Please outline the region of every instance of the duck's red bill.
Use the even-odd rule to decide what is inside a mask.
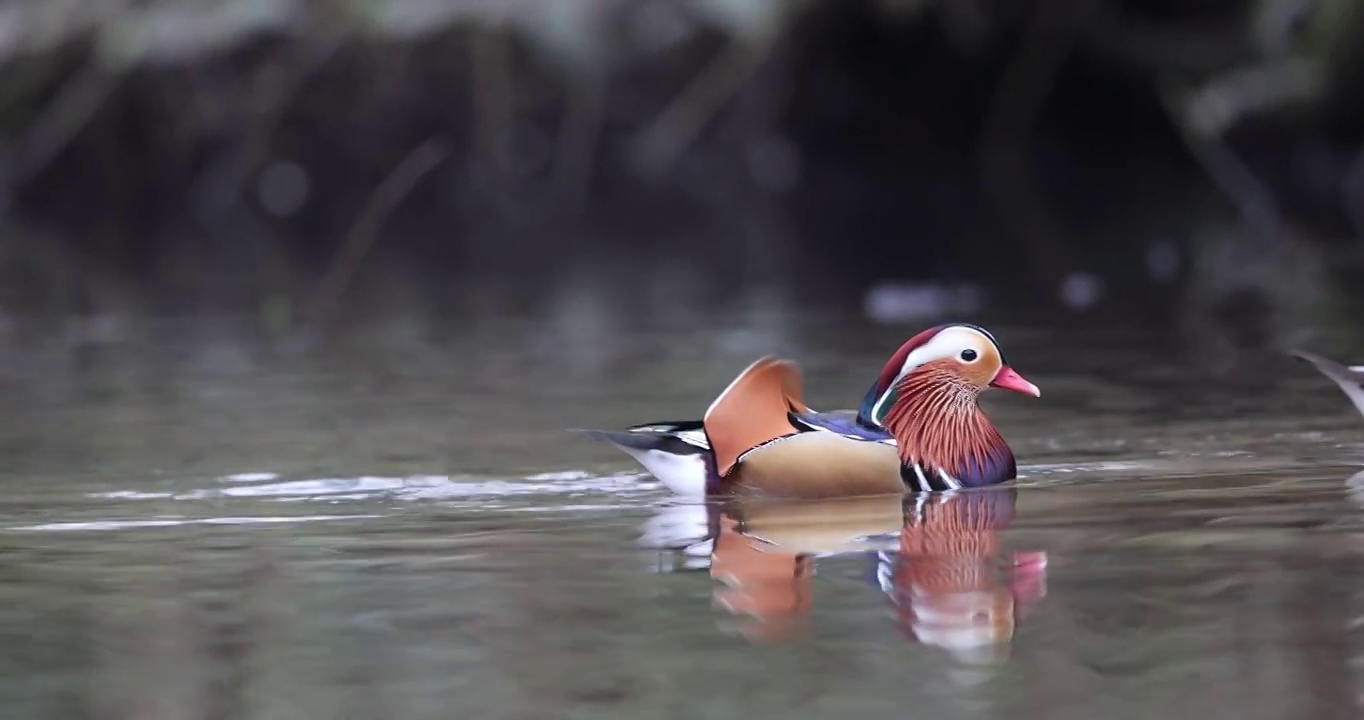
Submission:
[[[1009,366],[1003,366],[991,383],[992,387],[1004,389],[1031,395],[1035,397],[1040,397],[1040,388],[1025,379]]]

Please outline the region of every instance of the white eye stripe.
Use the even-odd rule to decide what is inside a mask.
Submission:
[[[973,328],[962,326],[953,326],[941,331],[927,342],[909,353],[901,368],[884,393],[879,397],[872,410],[872,418],[880,418],[882,406],[902,379],[916,368],[933,361],[955,358],[959,358],[961,351],[968,348],[976,351],[978,360],[985,355],[985,349],[996,344],[990,336]]]
[[[940,332],[923,345],[909,353],[896,378],[902,377],[921,365],[938,360],[958,357],[963,350],[968,349],[976,351],[977,355],[983,355],[983,349],[993,344],[989,337],[974,329],[965,327],[951,327]]]

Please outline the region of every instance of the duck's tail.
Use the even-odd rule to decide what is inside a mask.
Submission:
[[[714,458],[700,421],[653,423],[635,426],[622,431],[587,429],[574,430],[589,437],[612,444],[631,456],[651,474],[675,492],[684,495],[705,496],[707,489],[718,481]]]

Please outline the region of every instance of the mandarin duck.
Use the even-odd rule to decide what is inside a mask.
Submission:
[[[1338,385],[1360,412],[1364,415],[1364,366],[1347,366],[1321,356],[1301,350],[1293,350],[1292,355],[1310,363],[1319,371]]]
[[[582,430],[589,436],[612,443],[636,459],[643,467],[675,492],[688,495],[759,495],[794,498],[817,498],[946,490],[995,485],[1016,478],[1016,462],[1011,449],[978,405],[979,394],[991,386],[1040,397],[1039,388],[1019,375],[1005,360],[994,336],[980,326],[958,323],[933,327],[910,338],[894,353],[869,388],[858,410],[814,411],[803,400],[800,373],[793,362],[765,355],[741,372],[712,403],[701,420],[641,424],[622,431]]]

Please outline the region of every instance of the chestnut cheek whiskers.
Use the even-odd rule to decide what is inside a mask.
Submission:
[[[905,377],[898,389],[896,401],[886,414],[884,425],[896,438],[902,461],[906,467],[917,467],[928,473],[941,471],[970,486],[992,484],[1013,477],[1016,471],[1013,455],[1002,437],[978,406],[979,388],[968,379],[945,366],[923,368]]]

